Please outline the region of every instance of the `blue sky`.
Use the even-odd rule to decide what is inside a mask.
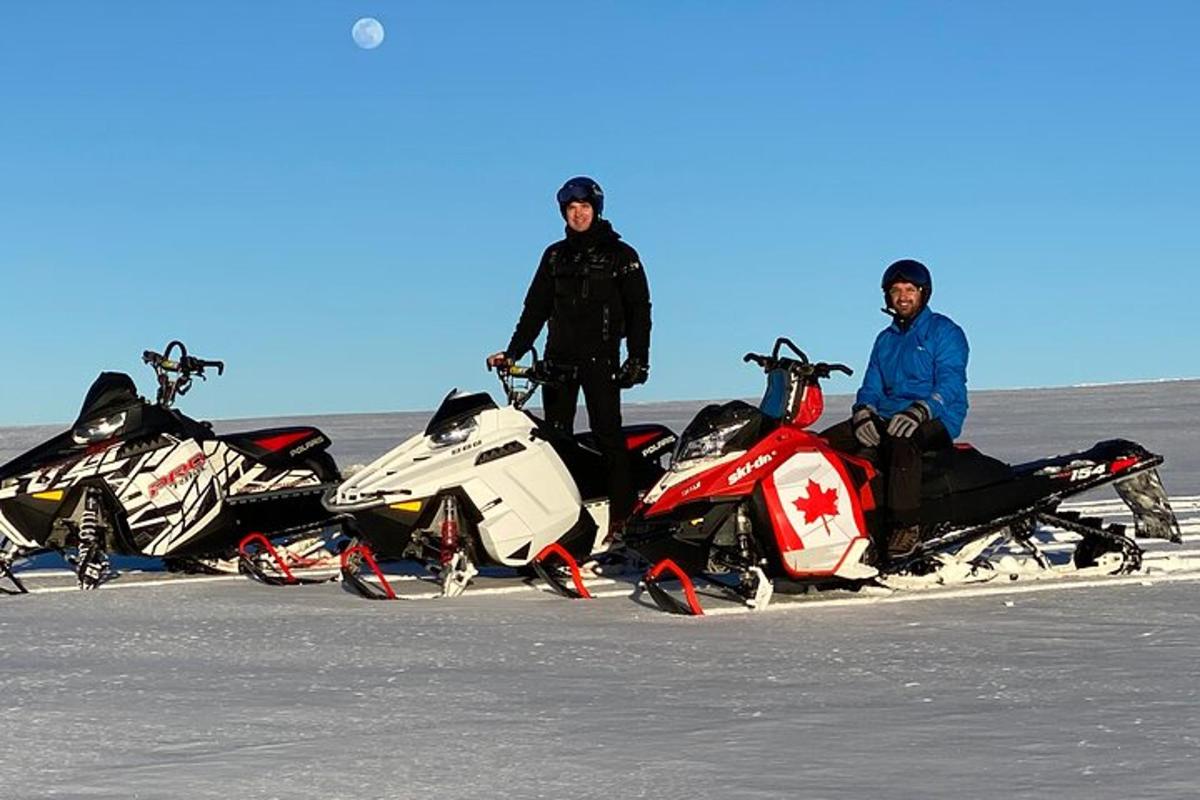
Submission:
[[[817,357],[862,366],[880,326],[878,275],[896,257],[922,258],[935,273],[934,305],[964,326],[972,345],[971,384],[975,389],[1199,376],[1191,280],[1200,259],[1199,5],[1194,3],[1024,2],[396,2],[392,0],[168,3],[9,1],[0,12],[0,272],[4,276],[2,424],[68,420],[99,369],[127,370],[150,392],[140,352],[180,337],[198,354],[227,360],[227,376],[196,389],[182,404],[192,415],[217,417],[431,408],[450,387],[492,388],[482,358],[506,343],[540,252],[563,231],[552,194],[565,177],[586,172],[605,185],[608,217],[644,257],[655,303],[651,383],[626,395],[630,402],[755,394],[761,378],[739,358],[787,333]],[[383,22],[388,38],[376,51],[356,49],[349,29],[368,14]],[[858,381],[841,377],[828,389],[851,392]]]

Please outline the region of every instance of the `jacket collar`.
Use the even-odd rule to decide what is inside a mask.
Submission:
[[[897,317],[894,317],[889,329],[897,333],[903,334],[910,330],[921,330],[928,326],[933,313],[927,305],[923,305],[916,315],[911,321],[905,322]]]

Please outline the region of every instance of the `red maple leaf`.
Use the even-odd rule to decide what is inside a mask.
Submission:
[[[800,496],[794,502],[796,508],[804,514],[805,523],[810,524],[815,520],[827,516],[833,517],[837,515],[837,491],[836,487],[825,490],[816,482],[810,478],[807,487],[808,497]]]

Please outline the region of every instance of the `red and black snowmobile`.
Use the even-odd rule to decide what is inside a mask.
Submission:
[[[625,529],[625,545],[652,564],[642,581],[659,608],[684,615],[703,613],[691,579],[700,577],[753,608],[764,608],[776,588],[857,587],[902,576],[936,576],[938,582],[984,579],[992,566],[986,556],[1013,547],[1043,569],[1052,568],[1035,535],[1041,525],[1078,534],[1070,568],[1122,574],[1140,569],[1142,551],[1133,536],[1181,541],[1181,533],[1156,469],[1163,459],[1134,442],[1108,439],[1084,451],[1017,465],[1006,464],[963,443],[925,457],[922,489],[922,544],[910,557],[886,564],[874,555],[884,516],[876,508],[883,480],[868,460],[834,450],[821,436],[807,429],[821,416],[824,403],[819,381],[850,369],[840,364],[814,363],[788,339],[779,338],[770,355],[747,354],[743,360],[759,365],[767,375],[767,389],[758,408],[740,400],[703,408],[679,438],[669,471],[648,491]],[[1133,514],[1134,530],[1057,508],[1063,500],[1110,482]],[[682,583],[682,600],[666,590],[662,582],[676,578]]]

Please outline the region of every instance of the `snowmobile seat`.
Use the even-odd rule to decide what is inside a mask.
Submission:
[[[595,434],[589,430],[566,436],[549,426],[540,429],[540,434],[552,446],[574,480],[580,492],[581,498],[586,501],[601,499],[607,496],[607,470]],[[674,436],[673,432],[661,425],[644,424],[623,426],[627,448],[630,452],[631,478],[635,484],[653,482],[662,471],[655,462],[639,456],[639,449],[657,441]]]
[[[1012,466],[982,453],[969,444],[962,443],[925,454],[922,465],[922,483],[921,494],[922,500],[932,500],[954,493],[960,493],[1010,481],[1014,476]]]

